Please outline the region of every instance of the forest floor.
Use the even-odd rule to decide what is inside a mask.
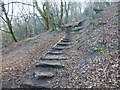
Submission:
[[[29,38],[25,40],[21,41],[10,46],[5,49],[2,54],[2,86],[6,88],[14,87],[18,87],[19,84],[23,82],[22,76],[23,78],[32,66],[33,68],[34,66],[36,62],[35,62],[36,60],[34,59],[37,59],[43,56],[46,52],[47,51],[49,51],[52,46],[62,37],[65,35],[64,32],[59,33],[61,34],[50,32],[49,31],[44,33],[43,33],[36,36],[32,38]]]
[[[95,29],[91,29],[91,26],[88,26],[86,21],[84,24],[84,29],[83,29],[79,31],[74,31],[70,33],[72,44],[70,47],[70,49],[65,52],[66,56],[70,59],[65,62],[66,68],[67,69],[58,70],[58,74],[59,73],[52,81],[51,80],[50,87],[55,88],[55,87],[66,88],[112,88],[118,88],[118,77],[119,79],[118,72],[118,59],[119,61],[118,52],[118,39],[119,35],[118,28],[118,15],[117,17],[118,4],[115,4],[105,9],[101,12],[101,16],[96,18],[94,22],[101,22],[105,23],[104,25],[100,25],[100,27],[95,27]],[[17,87],[24,82],[24,77],[27,77],[30,72],[31,69],[35,67],[36,61],[35,59],[37,59],[41,57],[48,51],[49,51],[54,44],[66,34],[63,32],[54,34],[54,33],[48,31],[48,32],[43,33],[32,38],[26,39],[12,45],[3,50],[2,55],[2,83],[3,87],[8,88],[12,88]]]

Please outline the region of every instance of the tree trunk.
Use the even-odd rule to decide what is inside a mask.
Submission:
[[[12,34],[12,38],[16,43],[17,41],[17,40],[14,34],[12,26],[10,19],[9,19],[6,11],[4,5],[4,3],[2,3],[2,10],[6,18],[6,25],[7,23],[11,36]]]
[[[45,10],[43,8],[43,11],[39,8],[38,4],[36,0],[34,0],[35,5],[38,11],[44,20],[45,21],[46,29],[49,30],[49,22],[48,18],[45,14],[45,12],[42,12]]]

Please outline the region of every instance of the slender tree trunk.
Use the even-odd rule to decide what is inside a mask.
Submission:
[[[12,35],[12,39],[16,42],[17,42],[17,40],[12,29],[12,27],[11,23],[7,23],[11,34]]]
[[[7,23],[11,36],[12,34],[12,38],[16,43],[17,41],[17,40],[14,34],[12,26],[10,19],[9,19],[6,11],[4,5],[4,3],[2,3],[2,9],[4,14],[6,18],[6,25]]]
[[[65,14],[66,12],[65,24],[69,23],[68,22],[68,11],[66,1],[65,3]],[[68,5],[68,7],[69,7],[69,6]]]
[[[60,14],[60,18],[58,22],[60,30],[61,28],[62,30],[61,26],[63,19],[63,1],[61,0],[61,4],[60,8],[61,6],[60,10],[61,8]]]
[[[46,29],[49,30],[49,22],[48,17],[45,15],[44,8],[43,11],[40,9],[36,0],[34,0],[35,5],[38,11],[44,20],[45,21]]]

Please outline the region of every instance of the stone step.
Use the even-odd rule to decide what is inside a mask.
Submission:
[[[46,56],[40,59],[43,60],[67,60],[67,58],[62,56],[54,55],[49,55],[51,56]]]
[[[51,49],[58,50],[62,50],[67,49],[65,47],[57,46],[56,46]]]
[[[32,77],[30,78],[26,77],[28,78],[24,78],[24,83],[20,85],[20,88],[39,88],[43,89],[41,88],[45,89],[51,87],[49,86],[48,85],[51,80],[47,79],[43,80],[45,79],[37,79]]]
[[[57,51],[62,50],[69,49],[70,47],[63,46],[57,45],[52,48],[54,50],[59,50]]]
[[[36,79],[46,79],[53,78],[54,77],[54,73],[52,72],[45,72],[35,71],[34,76]]]
[[[56,45],[63,46],[67,46],[71,44],[72,43],[66,42],[61,42]]]
[[[53,62],[49,61],[41,61],[35,65],[37,66],[35,67],[44,67],[48,68],[46,67],[57,68],[64,68],[65,66],[60,64],[60,62],[56,61],[51,61]]]
[[[59,55],[63,54],[63,52],[57,51],[51,51],[46,54],[55,55]]]
[[[63,40],[60,41],[62,42],[70,42],[72,41],[68,40],[63,39]]]
[[[68,38],[63,38],[63,40],[71,40]]]
[[[42,89],[47,89],[47,87],[43,86],[37,86],[29,84],[22,84],[21,83],[20,88],[32,88],[37,89],[35,88]]]

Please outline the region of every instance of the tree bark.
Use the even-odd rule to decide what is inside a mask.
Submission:
[[[7,14],[6,10],[4,6],[4,3],[2,3],[2,10],[4,14],[6,19],[6,23],[9,29],[10,34],[12,35],[12,39],[16,42],[17,42],[17,40],[14,34],[11,22]]]

